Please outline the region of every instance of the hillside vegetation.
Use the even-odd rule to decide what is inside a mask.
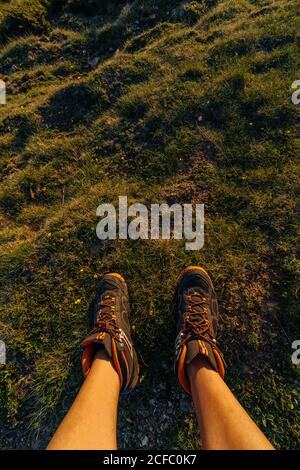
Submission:
[[[173,373],[173,344],[176,320],[172,316],[170,306],[179,271],[190,262],[204,265],[214,280],[220,306],[219,340],[228,365],[227,382],[275,446],[290,449],[299,447],[300,436],[299,387],[299,367],[291,364],[292,342],[299,338],[299,147],[299,106],[291,104],[292,84],[299,77],[299,5],[297,0],[214,0],[202,1],[154,0],[115,1],[1,0],[0,5],[0,76],[7,84],[7,105],[0,105],[0,339],[7,343],[7,366],[0,366],[1,448],[43,448],[74,397],[81,382],[79,343],[88,330],[88,314],[100,275],[111,270],[122,272],[129,283],[134,338],[141,362],[141,381],[134,395],[122,400],[119,427],[119,447],[193,449],[200,447],[196,423],[189,401],[182,395]],[[127,195],[130,203],[205,203],[205,247],[199,251],[185,251],[184,241],[98,241],[96,234],[96,206],[107,201],[117,205],[119,195]]]

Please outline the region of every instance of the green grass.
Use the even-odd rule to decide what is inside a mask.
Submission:
[[[35,0],[15,9],[15,2],[0,2],[0,73],[7,83],[7,104],[0,107],[0,338],[7,343],[8,364],[0,369],[0,398],[3,427],[1,447],[43,447],[81,384],[79,343],[87,331],[87,318],[99,277],[105,272],[118,269],[129,281],[135,344],[142,358],[143,381],[139,392],[146,404],[150,400],[152,379],[169,387],[181,396],[171,371],[175,322],[169,307],[181,267],[196,262],[206,266],[215,283],[220,305],[220,343],[228,365],[228,381],[242,403],[278,449],[299,449],[299,368],[291,363],[291,342],[299,338],[299,229],[296,210],[299,199],[299,108],[291,103],[291,83],[299,77],[299,21],[295,21],[298,7],[296,0],[188,1],[137,0],[130,2],[115,2],[114,8],[99,9],[98,2],[69,1],[65,3]],[[98,241],[95,235],[97,205],[103,202],[117,203],[119,195],[127,194],[130,202],[205,203],[206,217],[205,248],[198,252],[185,251],[183,242],[149,241]],[[159,446],[186,449],[200,447],[195,421],[190,415],[179,411]],[[135,424],[120,424],[120,434],[128,427],[127,448],[141,445],[134,436]],[[140,416],[132,395],[126,414]],[[16,436],[11,441],[3,436],[8,429]],[[168,373],[161,367],[164,360],[168,366]]]

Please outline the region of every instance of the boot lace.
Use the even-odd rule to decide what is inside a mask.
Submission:
[[[116,320],[116,316],[115,312],[116,308],[116,301],[115,297],[108,295],[104,295],[101,300],[97,314],[97,318],[95,324],[95,331],[105,332],[111,335],[119,341],[120,331],[117,325]]]
[[[192,340],[203,340],[205,341],[215,348],[216,348],[216,341],[212,334],[210,330],[210,321],[208,318],[208,304],[207,299],[198,292],[198,291],[192,290],[188,295],[184,294],[184,300],[186,305],[184,313],[184,324],[181,335],[182,343]]]

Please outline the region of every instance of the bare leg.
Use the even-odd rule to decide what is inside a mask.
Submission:
[[[188,367],[187,371],[191,386],[192,394],[204,448],[210,450],[214,449],[223,450],[270,450],[274,449],[270,443],[239,403],[220,376],[216,371],[212,369],[206,358],[196,357]]]
[[[47,450],[112,450],[116,449],[116,434],[117,412],[120,387],[119,377],[105,351],[101,350],[96,355],[89,374],[85,380],[72,406],[60,425],[48,446]]]

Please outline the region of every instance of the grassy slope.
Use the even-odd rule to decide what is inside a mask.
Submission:
[[[291,85],[299,70],[299,25],[296,21],[297,0],[285,0],[185,2],[150,0],[138,0],[100,16],[81,17],[78,13],[48,12],[43,1],[32,15],[43,15],[42,32],[36,26],[36,18],[29,18],[29,25],[14,16],[14,3],[9,12],[2,9],[0,72],[7,82],[8,104],[0,108],[0,338],[6,341],[9,353],[8,364],[0,370],[1,396],[1,417],[5,424],[1,447],[42,447],[73,397],[81,381],[79,343],[87,329],[87,314],[100,275],[107,270],[119,270],[129,281],[136,346],[142,356],[142,382],[121,413],[119,438],[121,446],[139,447],[145,434],[149,435],[148,447],[197,448],[196,425],[172,374],[172,357],[175,320],[170,316],[170,303],[180,268],[189,263],[201,263],[209,270],[215,282],[221,309],[220,340],[228,365],[227,379],[243,404],[277,447],[299,448],[299,369],[291,364],[291,342],[299,337],[297,295],[300,268],[297,253],[296,201],[299,196],[299,136],[296,128],[300,109],[290,103]],[[95,208],[102,202],[117,202],[117,196],[127,194],[131,202],[204,202],[206,206],[206,233],[205,250],[188,253],[180,242],[98,242],[95,235]]]

